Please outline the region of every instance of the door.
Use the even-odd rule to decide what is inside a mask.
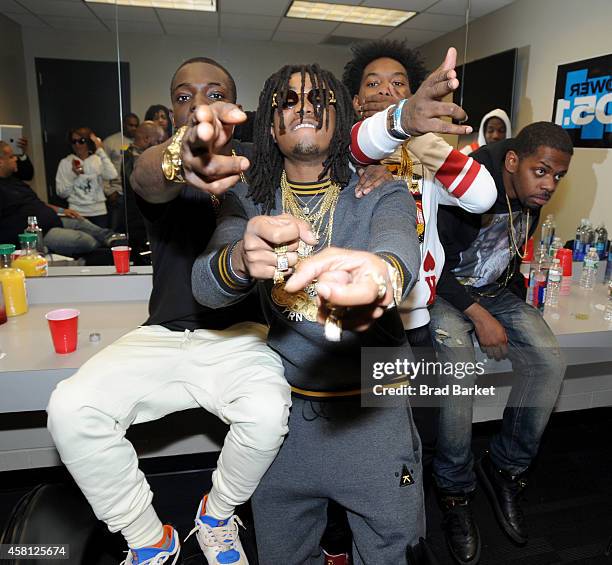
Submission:
[[[68,130],[73,127],[89,126],[101,139],[120,130],[120,112],[128,113],[130,109],[129,63],[121,63],[121,90],[122,107],[120,111],[117,62],[105,62],[59,59],[36,58],[35,62],[38,81],[38,93],[48,199],[51,203],[61,202],[55,194],[55,178],[59,161],[70,153],[71,148],[68,141]]]

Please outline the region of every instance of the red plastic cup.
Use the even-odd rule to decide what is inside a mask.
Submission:
[[[45,316],[48,322],[53,343],[56,353],[61,354],[67,354],[75,351],[77,346],[78,322],[79,310],[73,309],[59,309],[48,312]]]
[[[110,248],[113,254],[113,258],[117,274],[123,274],[128,273],[130,269],[130,263],[129,265],[131,247],[125,246],[117,246]]]
[[[565,278],[567,276],[571,277],[572,273],[573,258],[572,257],[572,250],[563,248],[557,251],[556,256],[559,260],[563,270],[562,274]]]

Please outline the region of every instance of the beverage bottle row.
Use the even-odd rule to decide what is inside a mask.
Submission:
[[[583,261],[591,246],[595,246],[600,260],[605,260],[609,250],[608,239],[608,232],[605,225],[601,224],[594,229],[590,220],[583,218],[580,224],[577,228],[574,242],[573,259],[576,261]]]

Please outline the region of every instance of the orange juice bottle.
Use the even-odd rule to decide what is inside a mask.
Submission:
[[[25,275],[22,270],[11,267],[11,257],[15,250],[15,246],[11,244],[4,244],[0,246],[0,284],[1,282],[5,302],[6,314],[10,317],[17,316],[26,313],[28,309],[25,280]]]
[[[21,246],[21,254],[14,257],[11,267],[21,269],[27,277],[39,277],[48,275],[48,264],[46,258],[36,251],[37,234],[33,233],[23,233],[18,235]]]

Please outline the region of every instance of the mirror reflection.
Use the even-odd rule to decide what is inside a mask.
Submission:
[[[42,2],[9,0],[0,6],[3,37],[7,37],[10,73],[15,79],[10,88],[2,89],[4,101],[0,109],[1,136],[14,140],[10,153],[3,149],[6,160],[18,155],[16,177],[31,187],[37,201],[24,205],[16,222],[2,238],[19,246],[18,235],[26,229],[38,233],[37,248],[49,252],[50,265],[112,265],[111,246],[128,242],[136,248],[131,256],[133,264],[150,263],[146,232],[140,214],[125,189],[133,163],[141,152],[173,135],[169,82],[179,63],[193,56],[208,56],[217,59],[233,73],[238,87],[238,100],[250,119],[236,128],[235,139],[251,140],[254,112],[264,78],[287,62],[319,61],[339,77],[350,56],[349,45],[362,41],[381,39],[402,39],[409,48],[419,48],[463,24],[465,0],[440,2],[436,10],[417,0],[406,3],[349,1],[354,5],[380,4],[382,8],[414,10],[418,14],[396,27],[286,17],[287,1],[260,4],[224,2],[213,12],[146,8],[89,2]],[[9,132],[8,125],[19,126]]]

